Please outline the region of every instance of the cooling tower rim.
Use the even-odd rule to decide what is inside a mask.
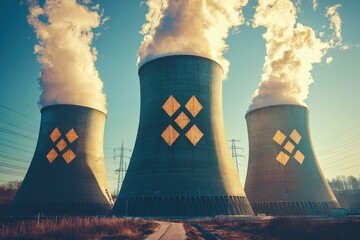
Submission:
[[[296,104],[277,104],[275,105],[271,105],[258,108],[250,110],[247,111],[245,115],[245,118],[247,118],[249,114],[254,113],[252,112],[260,111],[264,109],[275,108],[275,107],[286,106],[298,107],[303,108],[307,111],[309,111],[309,108],[307,106]]]
[[[76,107],[88,109],[92,111],[97,111],[105,115],[106,118],[107,116],[107,114],[105,112],[101,111],[101,110],[86,106],[74,104],[52,104],[54,105],[50,105],[42,107],[40,111],[42,114],[45,110],[46,111],[50,109],[56,108],[67,107],[71,106],[72,107]]]
[[[224,73],[224,70],[221,64],[218,62],[210,58],[202,56],[190,54],[173,54],[169,55],[163,55],[158,57],[143,61],[140,65],[139,63],[138,71],[138,75],[139,74],[142,68],[146,65],[155,61],[161,60],[165,58],[170,58],[187,57],[191,57],[198,58],[202,59],[207,60],[214,63],[219,66],[222,72]]]

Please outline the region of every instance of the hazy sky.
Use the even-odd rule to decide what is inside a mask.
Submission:
[[[310,127],[314,149],[321,167],[326,177],[331,178],[337,175],[360,175],[360,93],[360,26],[360,2],[348,0],[318,0],[317,10],[313,11],[313,2],[309,0],[301,0],[299,6],[297,22],[312,28],[317,35],[323,31],[328,37],[333,33],[326,12],[327,7],[340,3],[338,10],[342,20],[342,43],[349,46],[349,50],[329,49],[321,62],[314,64],[311,72],[314,82],[310,85],[308,98],[304,101],[310,109]],[[16,0],[2,1],[0,12],[0,130],[0,182],[23,178],[30,163],[36,144],[40,120],[39,101],[40,91],[39,87],[40,65],[34,52],[34,45],[38,43],[33,27],[27,23],[28,6]],[[104,9],[104,17],[111,18],[95,30],[95,35],[92,46],[97,48],[97,59],[95,66],[103,83],[107,101],[107,118],[105,132],[105,159],[110,186],[114,189],[116,177],[114,171],[118,164],[113,158],[113,148],[119,147],[123,139],[127,148],[133,148],[137,131],[140,106],[140,95],[137,71],[137,53],[143,38],[140,33],[148,8],[142,1],[94,0],[92,6],[100,2],[100,9]],[[258,1],[250,1],[243,9],[245,24],[239,27],[238,33],[232,31],[226,42],[229,46],[225,57],[230,63],[227,79],[223,83],[223,102],[225,125],[227,137],[241,140],[239,146],[243,147],[245,158],[241,160],[240,172],[243,185],[247,168],[248,146],[246,123],[244,117],[252,100],[252,96],[261,80],[266,53],[265,42],[262,36],[266,30],[262,25],[253,29],[251,23]],[[328,57],[334,58],[330,65],[325,62]]]

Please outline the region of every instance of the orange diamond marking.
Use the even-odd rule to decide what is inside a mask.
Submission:
[[[56,159],[58,155],[55,149],[51,149],[50,151],[46,156],[49,162],[51,163]]]
[[[274,136],[273,139],[273,140],[280,145],[283,143],[286,138],[286,134],[285,136],[279,129]]]
[[[78,137],[78,136],[75,130],[72,128],[73,129],[69,130],[67,134],[66,135],[66,136],[70,143],[74,142]]]
[[[194,95],[190,98],[190,99],[186,104],[185,106],[192,115],[194,117],[201,111],[203,107]]]
[[[285,145],[283,147],[288,153],[292,154],[295,148],[295,144],[296,145],[300,143],[302,137],[301,136],[296,129],[295,129],[291,132],[290,137],[292,141],[287,141]],[[274,136],[273,140],[281,146],[284,142],[286,138],[286,134],[285,136],[279,129]],[[277,160],[285,166],[290,158],[291,157],[282,151],[279,151],[281,152],[277,155],[276,160]],[[295,160],[302,164],[305,158],[305,157],[298,149],[293,156]]]
[[[70,149],[66,151],[62,156],[67,163],[68,164],[76,157],[75,153]]]
[[[67,146],[67,144],[62,138],[56,145],[56,146],[60,152]]]
[[[305,158],[305,156],[298,150],[297,150],[294,156],[295,160],[296,160],[301,164],[302,164]]]
[[[181,112],[177,118],[176,117],[175,121],[181,129],[184,129],[186,126],[190,121],[190,120],[184,112]]]
[[[284,148],[285,149],[290,153],[292,153],[295,147],[289,140],[285,145]]]
[[[298,132],[294,129],[290,135],[290,137],[296,144],[300,144],[299,143],[302,137],[301,136]]]
[[[54,142],[62,135],[58,128],[55,128],[50,135],[51,140]]]
[[[203,134],[195,124],[194,124],[185,135],[194,146],[198,143],[203,136]]]
[[[161,136],[162,136],[162,137],[169,146],[171,146],[176,140],[179,136],[179,134],[170,124],[164,131]]]
[[[167,100],[162,107],[167,114],[171,117],[180,107],[181,106],[175,98],[171,95]]]
[[[282,164],[285,166],[288,161],[290,157],[285,153],[281,151],[280,152],[277,156],[276,159],[277,160]]]

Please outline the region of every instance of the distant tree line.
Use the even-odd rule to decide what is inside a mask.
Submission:
[[[341,175],[343,176],[338,176],[330,180],[328,178],[328,182],[331,188],[334,192],[337,192],[349,190],[360,190],[360,177],[358,178],[357,178],[354,176],[347,176]]]
[[[5,184],[1,184],[0,187],[0,203],[7,203],[12,201],[12,200],[15,196],[21,184],[21,181],[12,181]]]
[[[0,216],[5,214],[8,210],[10,205],[18,190],[21,184],[21,181],[12,181],[5,184],[1,184],[0,187]]]
[[[347,208],[360,208],[360,177],[358,178],[357,178],[353,176],[347,176],[341,175],[343,176],[338,176],[330,180],[328,179],[329,184],[338,201],[342,207]]]

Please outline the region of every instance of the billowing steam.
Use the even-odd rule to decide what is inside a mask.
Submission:
[[[145,36],[139,50],[138,66],[152,59],[162,56],[178,54],[188,54],[201,56],[213,59],[222,65],[225,73],[225,77],[230,63],[222,56],[227,48],[225,41],[231,28],[243,24],[242,7],[246,5],[249,0],[185,0],[181,1],[169,0],[147,0],[149,11],[146,16],[147,23],[142,26],[141,33]]]
[[[267,30],[263,37],[266,41],[266,55],[262,78],[258,88],[253,95],[253,101],[248,110],[250,110],[271,105],[284,104],[289,104],[306,105],[304,102],[308,95],[308,87],[313,81],[311,73],[314,63],[320,63],[328,48],[332,47],[331,42],[324,42],[315,35],[315,31],[311,28],[296,22],[297,12],[293,2],[289,0],[276,1],[278,0],[260,0],[254,16],[253,27],[264,26]],[[336,8],[328,10],[329,14],[336,17]],[[332,28],[337,29],[338,24],[334,23]],[[327,63],[331,62],[333,58],[328,58]]]
[[[104,93],[102,92],[103,84],[95,67],[94,63],[97,58],[97,53],[96,49],[91,47],[91,43],[94,35],[92,30],[100,25],[101,18],[96,10],[97,6],[91,10],[85,5],[78,4],[76,0],[47,0],[42,8],[36,3],[30,4],[28,22],[34,27],[39,43],[35,47],[35,51],[38,55],[38,60],[41,64],[41,70],[40,83],[42,91],[40,99],[41,106],[45,106],[55,104],[73,104],[91,107],[106,112],[106,99]]]

